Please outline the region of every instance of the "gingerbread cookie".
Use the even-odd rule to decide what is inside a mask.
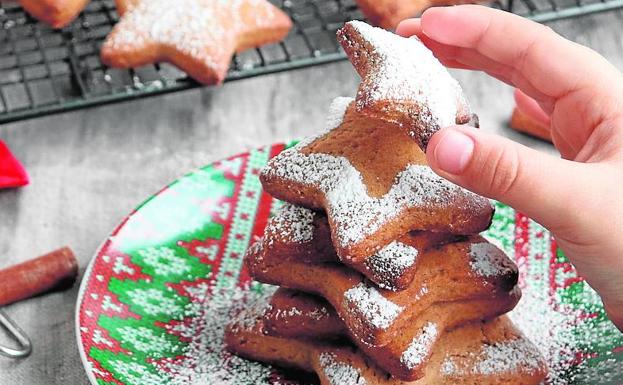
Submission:
[[[113,29],[102,46],[101,57],[105,64],[115,67],[130,68],[163,61],[174,64],[194,79],[204,84],[221,84],[225,77],[233,54],[250,48],[280,41],[286,36],[293,24],[284,12],[265,0],[239,0],[225,1],[203,0],[156,0],[144,1],[130,0],[126,5],[122,0],[121,7],[123,15],[120,21]]]
[[[552,142],[551,132],[549,127],[538,121],[533,119],[528,115],[524,113],[519,109],[516,106],[513,111],[512,116],[510,122],[510,126],[517,131],[551,142]]]
[[[264,327],[267,334],[290,338],[311,338],[325,340],[333,340],[344,338],[348,333],[343,323],[331,305],[321,298],[298,291],[283,288],[279,288],[273,294],[263,317]]]
[[[461,0],[355,0],[364,15],[371,23],[386,29],[393,29],[397,27],[400,22],[408,18],[415,16],[432,6],[466,4],[471,3],[477,3],[483,1]]]
[[[518,273],[515,265],[505,254],[481,237],[475,236],[466,241],[451,243],[424,253],[417,257],[416,268],[418,273],[409,287],[399,292],[379,289],[359,273],[340,264],[323,262],[319,263],[297,260],[298,255],[286,259],[265,253],[260,243],[254,244],[246,254],[245,261],[252,277],[261,282],[277,285],[318,295],[330,302],[346,325],[355,340],[360,344],[384,346],[399,338],[407,328],[420,328],[428,322],[434,322],[449,328],[474,320],[491,318],[511,310],[519,300],[520,292],[516,286]],[[455,311],[459,306],[462,311]]]
[[[270,305],[264,313],[263,318],[264,330],[269,335],[291,339],[333,340],[348,339],[349,333],[330,304],[318,297],[291,290],[279,289],[271,296]],[[443,341],[447,339],[446,330],[435,330],[439,334],[436,340],[431,337],[432,330],[431,326],[427,326],[421,333],[400,338],[391,343],[389,347],[361,346],[361,351],[381,368],[390,373],[396,378],[404,380],[414,380],[426,374],[430,360],[426,356],[426,352],[431,351],[431,358],[443,345]],[[417,360],[419,369],[415,375],[406,375],[399,367]],[[408,334],[411,330],[406,330],[404,334]]]
[[[382,119],[395,124],[406,131],[424,150],[431,136],[441,128],[452,125],[469,123],[472,115],[468,103],[458,82],[449,74],[447,70],[420,41],[417,37],[405,38],[359,21],[351,21],[338,31],[338,38],[352,63],[362,79],[356,96],[358,110],[373,117]]]
[[[84,9],[90,0],[19,0],[20,5],[33,17],[49,25],[54,28],[63,28],[74,20]]]
[[[262,241],[262,249],[275,257],[289,258],[293,255],[300,256],[301,261],[324,262],[340,262],[331,242],[331,234],[326,215],[302,207],[289,204],[285,204],[268,222]],[[415,262],[418,255],[432,247],[459,239],[454,235],[443,233],[419,232],[412,232],[391,243],[372,255],[359,262],[346,259],[340,261],[360,272],[380,287],[385,289],[398,291],[406,288],[413,280],[415,272]]]
[[[368,21],[377,26],[387,29],[394,29],[402,21],[419,13],[430,6],[431,0],[355,0],[358,6]]]
[[[225,334],[225,342],[228,349],[235,354],[254,360],[317,373],[322,385],[463,385],[491,385],[512,384],[535,385],[544,380],[546,373],[544,362],[536,347],[526,340],[507,317],[502,317],[486,323],[470,324],[443,335],[438,342],[438,347],[430,357],[424,376],[419,380],[411,382],[400,381],[389,376],[367,357],[353,347],[335,342],[309,339],[285,338],[266,334],[264,322],[266,303],[248,307],[240,313],[228,327]]]
[[[488,228],[494,209],[487,199],[474,194],[436,175],[426,163],[425,154],[410,141],[406,133],[395,124],[369,117],[358,112],[351,98],[338,98],[332,104],[328,122],[328,132],[319,136],[302,142],[271,159],[260,175],[264,189],[276,198],[313,209],[322,209],[326,211],[331,229],[334,247],[341,259],[359,262],[410,231],[420,230],[456,234],[474,234]]]

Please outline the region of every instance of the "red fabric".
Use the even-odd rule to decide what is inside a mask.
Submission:
[[[27,173],[22,165],[13,155],[5,144],[5,143],[0,140],[0,189],[5,188],[13,188],[23,186],[29,184],[29,178]]]

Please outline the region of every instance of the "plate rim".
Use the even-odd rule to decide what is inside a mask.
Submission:
[[[124,215],[112,231],[108,232],[106,238],[102,241],[93,254],[85,270],[81,280],[74,308],[74,332],[81,362],[84,370],[91,385],[99,385],[95,376],[84,347],[84,342],[80,328],[80,324],[81,308],[83,304],[85,294],[92,277],[91,276],[94,267],[102,251],[113,236],[121,230],[128,219],[138,212],[143,205],[157,196],[167,189],[172,185],[181,180],[197,173],[203,168],[214,164],[222,160],[244,156],[254,150],[247,150],[234,155],[215,160],[203,166],[196,167],[174,179],[138,203],[132,211],[128,214]],[[279,142],[264,146],[258,148],[268,147],[272,147],[281,143]]]

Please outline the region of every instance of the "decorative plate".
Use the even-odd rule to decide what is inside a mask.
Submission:
[[[200,169],[174,182],[146,201],[128,216],[105,242],[89,266],[82,284],[77,305],[77,333],[79,348],[88,377],[93,385],[116,385],[299,384],[277,369],[233,357],[223,350],[222,334],[232,305],[245,292],[262,292],[266,286],[252,282],[242,265],[242,257],[253,238],[261,235],[271,212],[279,203],[263,192],[258,177],[258,172],[268,159],[284,149],[285,145],[274,145],[229,158]],[[533,342],[539,346],[549,363],[552,373],[549,384],[623,384],[623,336],[607,319],[599,298],[575,272],[548,233],[539,225],[508,207],[498,204],[493,225],[486,235],[516,260],[520,268],[523,299],[511,316]]]

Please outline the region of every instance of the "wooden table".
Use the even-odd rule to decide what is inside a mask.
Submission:
[[[353,95],[359,80],[348,62],[229,83],[221,88],[209,88],[85,110],[0,126],[0,135],[30,172],[32,184],[26,188],[0,192],[0,267],[16,263],[64,245],[71,245],[79,258],[82,272],[100,244],[117,224],[140,202],[174,179],[195,168],[224,157],[266,144],[312,134],[322,128],[328,105],[334,97]],[[74,308],[78,287],[72,290],[30,300],[7,308],[8,313],[30,334],[34,343],[34,355],[22,362],[0,358],[0,384],[49,385],[88,384],[79,358],[74,333]],[[538,149],[554,152],[550,145],[508,130],[507,122],[512,106],[512,89],[482,74],[464,72],[456,74],[466,90],[474,108],[480,115],[483,129],[496,132]],[[549,24],[567,37],[597,50],[623,69],[623,10]],[[0,330],[0,341],[6,341],[5,336]]]

